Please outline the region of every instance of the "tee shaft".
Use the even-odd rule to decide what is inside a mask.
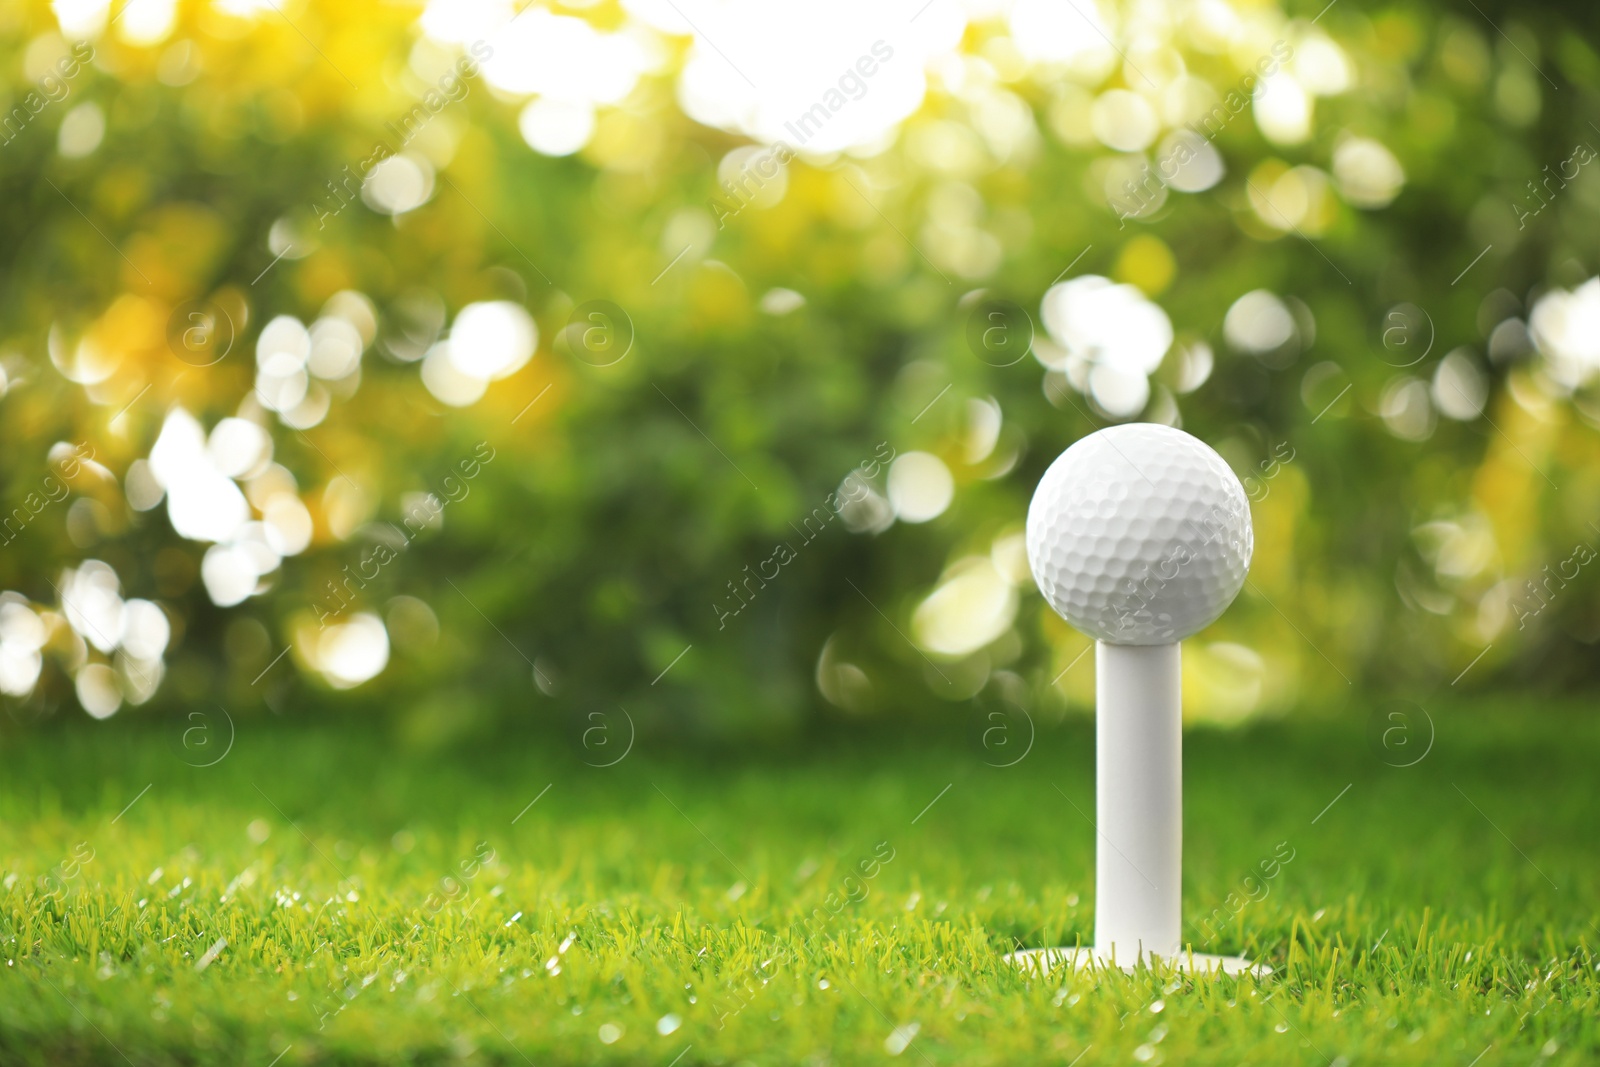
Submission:
[[[1180,891],[1182,842],[1181,661],[1178,643],[1136,646],[1099,642],[1096,649],[1097,824],[1095,949],[1098,956],[1131,965],[1141,954],[1176,955],[1180,948]]]

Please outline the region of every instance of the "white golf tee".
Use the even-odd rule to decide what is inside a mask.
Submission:
[[[1175,427],[1130,422],[1098,430],[1076,441],[1052,462],[1035,489],[1026,521],[1027,554],[1037,586],[1057,614],[1096,642],[1096,888],[1094,945],[1019,949],[1007,957],[1019,965],[1134,968],[1152,964],[1186,971],[1264,976],[1272,969],[1240,958],[1188,952],[1181,941],[1182,791],[1180,642],[1218,619],[1244,586],[1254,544],[1248,497],[1226,461],[1205,443]]]
[[[1095,955],[1125,967],[1152,953],[1169,958],[1180,953],[1180,895],[1182,840],[1181,661],[1178,643],[1134,646],[1096,641],[1096,816],[1097,820],[1095,930]]]

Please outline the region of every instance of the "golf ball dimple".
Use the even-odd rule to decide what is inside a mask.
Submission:
[[[1096,640],[1129,645],[1165,644],[1182,640],[1214,621],[1236,597],[1245,579],[1254,545],[1248,500],[1236,475],[1213,449],[1188,433],[1164,425],[1137,423],[1104,428],[1075,442],[1050,465],[1035,492],[1027,516],[1026,546],[1032,574],[1048,603],[1071,624]]]

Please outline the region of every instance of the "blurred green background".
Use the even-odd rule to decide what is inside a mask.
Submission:
[[[832,721],[948,719],[987,709],[1049,721],[1092,706],[1090,643],[1051,614],[1028,577],[1020,530],[1033,484],[1062,448],[1101,425],[1134,419],[1178,424],[1216,446],[1244,480],[1257,530],[1251,582],[1229,613],[1186,644],[1186,715],[1218,724],[1344,708],[1359,694],[1592,687],[1600,668],[1594,554],[1600,543],[1600,127],[1600,58],[1582,5],[1160,2],[1137,3],[673,4],[669,0],[385,3],[64,0],[0,8],[0,485],[0,692],[13,725],[169,714],[370,716],[419,746],[478,736],[512,720],[657,737],[778,738]]]

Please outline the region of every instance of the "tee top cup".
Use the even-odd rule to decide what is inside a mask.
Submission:
[[[1027,553],[1037,585],[1056,613],[1096,641],[1097,761],[1096,958],[1128,968],[1149,955],[1180,960],[1181,790],[1180,641],[1216,620],[1241,590],[1254,546],[1248,501],[1239,480],[1215,450],[1181,430],[1157,424],[1127,424],[1102,429],[1070,445],[1049,467],[1032,498],[1026,525]],[[1245,969],[1244,961],[1200,957],[1227,971]]]

